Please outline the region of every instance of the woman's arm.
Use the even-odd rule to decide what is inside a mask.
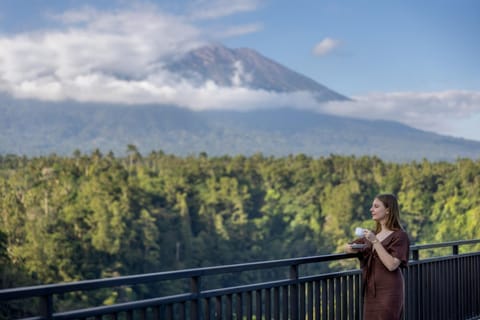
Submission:
[[[398,258],[394,257],[386,251],[386,250],[381,243],[377,238],[375,234],[369,230],[365,230],[364,233],[365,238],[372,243],[373,248],[376,250],[379,257],[384,266],[390,271],[393,271],[398,268],[401,262]]]
[[[359,252],[359,249],[353,249],[351,246],[351,244],[346,244],[344,247],[344,251],[347,253],[355,253]]]
[[[372,242],[374,248],[377,252],[378,255],[380,259],[384,265],[389,271],[393,271],[397,269],[399,266],[401,262],[400,260],[394,257],[388,253],[379,240],[375,238]]]

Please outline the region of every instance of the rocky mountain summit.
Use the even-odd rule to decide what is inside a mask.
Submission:
[[[288,68],[260,54],[254,50],[247,48],[232,49],[219,45],[208,45],[192,51],[187,54],[176,61],[171,63],[166,67],[173,73],[181,75],[186,78],[193,79],[200,83],[210,80],[221,86],[230,87],[241,86],[253,89],[278,92],[287,92],[306,91],[314,94],[318,101],[347,100],[348,98],[320,84],[315,81]]]

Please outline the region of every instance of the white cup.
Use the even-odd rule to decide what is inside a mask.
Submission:
[[[359,236],[363,236],[364,235],[363,231],[364,233],[364,229],[360,227],[357,227],[355,230],[355,235],[361,237]]]

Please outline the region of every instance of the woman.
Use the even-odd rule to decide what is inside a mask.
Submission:
[[[364,320],[390,320],[401,319],[404,299],[404,281],[401,269],[407,266],[409,254],[409,239],[406,233],[402,228],[399,221],[399,209],[396,197],[391,194],[381,194],[376,196],[370,210],[373,218],[376,222],[376,232],[364,229],[362,237],[345,246],[345,251],[351,253],[359,253],[362,271],[364,302]],[[352,248],[352,244],[364,244],[364,248],[356,249]]]

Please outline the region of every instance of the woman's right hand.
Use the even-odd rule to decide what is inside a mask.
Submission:
[[[344,251],[347,253],[356,253],[357,251],[357,249],[354,249],[350,246],[352,245],[347,243],[344,247]]]

